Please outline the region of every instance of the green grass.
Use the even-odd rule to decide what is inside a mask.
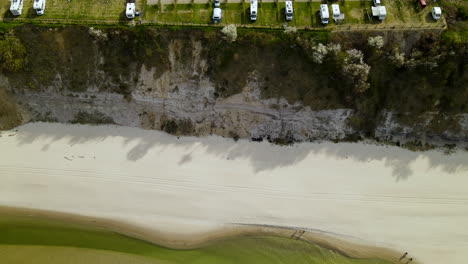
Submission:
[[[226,24],[237,24],[246,23],[243,19],[245,16],[241,13],[246,12],[243,8],[243,4],[241,3],[227,3],[229,4],[224,4],[221,6],[222,10],[222,19],[221,23]]]
[[[370,9],[371,5],[371,1],[361,2],[351,1],[347,1],[344,5],[340,5],[340,11],[345,14],[345,20],[344,22],[348,24],[359,24],[368,23],[369,21],[368,17],[365,11],[366,7],[370,15],[372,15]]]
[[[222,241],[202,248],[190,250],[175,250],[162,247],[115,233],[91,227],[85,227],[68,223],[28,217],[6,216],[0,216],[0,250],[2,245],[39,245],[50,246],[58,251],[63,250],[54,246],[77,248],[85,248],[124,253],[147,257],[155,263],[215,263],[219,264],[228,263],[321,263],[360,264],[388,264],[388,262],[377,259],[354,259],[345,257],[334,252],[305,242],[286,238],[262,236],[254,237],[245,237]],[[46,254],[52,254],[49,250]]]
[[[313,22],[312,18],[313,19],[312,7],[310,2],[295,2],[294,5],[294,10],[292,23],[293,23],[297,26],[304,25],[308,26],[312,26]]]

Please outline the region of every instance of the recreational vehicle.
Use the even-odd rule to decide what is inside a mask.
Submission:
[[[222,13],[221,8],[217,7],[213,9],[213,14],[212,18],[213,22],[217,23],[221,21]]]
[[[43,15],[44,13],[45,6],[46,2],[46,0],[34,0],[33,7],[33,8],[36,12],[37,15]]]
[[[285,13],[286,19],[287,21],[291,21],[293,17],[293,2],[288,0],[286,1],[285,2]]]
[[[10,12],[15,16],[17,16],[21,15],[23,6],[23,0],[11,0]]]
[[[321,4],[320,7],[320,14],[321,22],[324,26],[325,25],[329,23],[329,13],[328,6],[325,4]]]
[[[252,21],[256,21],[257,19],[257,7],[258,5],[257,0],[251,0],[250,5],[250,20]]]
[[[332,9],[332,14],[333,18],[335,21],[339,19],[340,17],[340,9],[338,4],[333,4],[331,5]]]
[[[439,20],[441,17],[442,11],[441,13],[441,8],[439,7],[433,7],[432,12],[431,10],[432,16],[435,20]]]
[[[126,17],[130,19],[136,18],[135,17],[135,0],[127,0],[126,9]]]
[[[382,21],[385,19],[386,15],[386,10],[385,6],[379,6],[375,7],[372,7],[372,15],[378,17],[379,20]]]

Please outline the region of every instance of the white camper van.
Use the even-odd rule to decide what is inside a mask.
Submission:
[[[372,15],[378,17],[379,20],[382,21],[385,19],[386,15],[386,10],[385,6],[378,6],[376,7],[371,7],[372,11]]]
[[[126,13],[125,13],[127,18],[131,19],[135,18],[135,0],[127,0],[126,9]]]
[[[329,23],[329,13],[328,6],[325,4],[321,4],[320,7],[320,14],[321,22],[324,26],[325,25]]]
[[[440,7],[433,7],[432,11],[431,12],[433,19],[438,20],[442,17],[441,16],[442,12]]]
[[[10,12],[15,16],[17,16],[21,15],[23,6],[23,0],[11,0]]]
[[[213,22],[217,23],[221,21],[222,13],[221,8],[217,7],[216,6],[213,10],[213,13],[212,18]]]
[[[44,13],[45,8],[46,0],[34,0],[33,7],[33,8],[36,12],[37,15],[43,15]]]
[[[285,2],[285,13],[286,19],[287,21],[291,21],[293,17],[293,2],[289,0],[288,0],[286,1]]]
[[[258,16],[257,10],[258,12],[257,7],[258,5],[257,0],[251,0],[250,5],[250,20],[252,21],[256,21],[257,19],[257,14]]]
[[[332,9],[332,14],[333,18],[335,21],[339,19],[340,17],[340,9],[338,4],[333,4],[331,5]]]

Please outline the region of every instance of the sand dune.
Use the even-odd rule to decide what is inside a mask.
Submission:
[[[177,138],[163,133],[132,128],[108,126],[96,127],[72,125],[36,123],[23,126],[16,131],[3,131],[0,138],[0,205],[62,212],[121,221],[162,234],[170,234],[173,240],[189,241],[203,233],[229,228],[229,224],[253,224],[295,227],[311,230],[356,243],[387,248],[400,252],[408,251],[420,263],[466,263],[468,243],[468,153],[464,151],[446,155],[439,151],[416,153],[397,148],[359,143],[306,143],[285,147],[213,137],[203,138]]]

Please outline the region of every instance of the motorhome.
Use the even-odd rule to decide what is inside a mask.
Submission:
[[[34,0],[33,7],[33,8],[36,12],[37,15],[43,15],[44,13],[45,8],[46,0]]]
[[[442,17],[441,16],[442,12],[440,7],[433,7],[432,11],[431,11],[433,19],[438,20]]]
[[[127,18],[131,19],[135,18],[135,0],[127,0],[126,9],[126,13],[125,13]]]
[[[325,25],[329,23],[329,13],[328,6],[325,4],[321,4],[320,7],[320,14],[321,22],[324,26]]]
[[[257,9],[258,5],[257,0],[251,0],[250,5],[250,20],[252,21],[256,21],[257,19],[257,15],[258,15],[257,11],[258,11]]]
[[[331,5],[332,9],[332,16],[335,21],[339,19],[340,17],[340,9],[338,4],[333,4]]]
[[[23,6],[23,0],[11,0],[10,11],[13,14],[11,15],[17,16],[21,15]]]
[[[386,10],[385,6],[380,6],[376,7],[372,7],[372,15],[378,17],[379,20],[382,21],[385,19],[387,13]]]
[[[285,16],[287,21],[291,21],[293,17],[293,2],[288,0],[286,1],[285,2]]]
[[[222,13],[221,8],[217,7],[213,9],[213,13],[212,18],[213,22],[217,23],[221,21],[222,15]]]

